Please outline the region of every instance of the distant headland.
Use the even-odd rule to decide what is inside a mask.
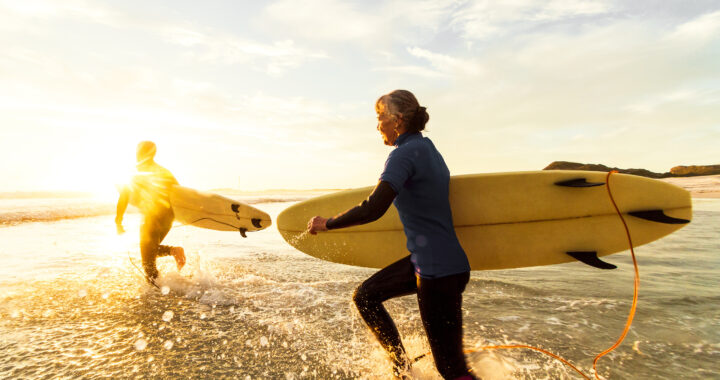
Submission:
[[[612,168],[601,164],[587,164],[564,161],[554,161],[542,170],[582,170],[607,172],[614,170],[623,173],[653,178],[693,177],[698,176],[703,176],[716,175],[720,174],[720,165],[706,165],[676,166],[671,168],[669,172],[662,173],[658,173],[643,169],[637,169],[633,168],[627,169]]]

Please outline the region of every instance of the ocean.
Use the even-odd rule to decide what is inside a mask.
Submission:
[[[275,228],[241,235],[177,225],[166,238],[165,244],[184,246],[189,264],[179,273],[172,258],[158,258],[161,290],[148,285],[141,274],[138,241],[139,214],[131,212],[125,218],[126,235],[115,235],[113,203],[84,195],[24,194],[0,194],[0,378],[73,378],[391,379],[386,356],[363,324],[351,301],[352,291],[375,270],[328,263],[305,255],[285,243]],[[660,240],[636,249],[640,274],[639,306],[631,329],[621,346],[598,362],[599,375],[612,379],[720,379],[720,199],[694,199],[694,221],[688,226]],[[612,345],[623,330],[633,295],[633,268],[629,250],[603,258],[619,267],[608,272],[577,263],[499,271],[473,272],[463,298],[465,343],[468,350],[488,345],[519,344],[538,346],[563,357],[591,376],[593,356]],[[468,353],[469,363],[483,379],[576,379],[582,377],[555,359],[530,350],[497,350]],[[429,351],[413,295],[385,302],[412,357]],[[288,206],[313,194],[285,192],[281,194],[233,195],[274,216]],[[413,376],[418,379],[439,379],[431,359],[425,358],[414,365]]]

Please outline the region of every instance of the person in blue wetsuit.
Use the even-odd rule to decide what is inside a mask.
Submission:
[[[410,255],[384,268],[363,282],[356,290],[353,299],[362,317],[389,355],[392,362],[394,376],[405,379],[410,363],[395,324],[382,303],[391,298],[416,293],[421,316],[429,341],[437,369],[445,379],[476,379],[468,367],[463,353],[462,332],[462,295],[470,276],[470,267],[467,257],[456,236],[449,201],[449,187],[450,173],[442,157],[430,139],[421,135],[430,116],[410,91],[396,90],[379,98],[375,106],[378,117],[377,127],[386,145],[395,146],[388,158],[378,184],[368,198],[357,206],[329,219],[319,216],[313,217],[308,223],[308,231],[313,235],[319,232],[372,222],[380,218],[393,202],[397,208],[404,230]]]

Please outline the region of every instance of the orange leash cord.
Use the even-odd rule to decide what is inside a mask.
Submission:
[[[598,359],[612,351],[620,345],[629,331],[636,310],[639,286],[639,274],[637,261],[635,255],[631,237],[628,226],[611,193],[609,180],[611,175],[618,171],[609,171],[606,177],[606,187],[611,201],[624,226],[627,235],[634,267],[634,288],[633,301],[625,327],[622,333],[614,345],[597,355],[593,361],[593,369],[595,378],[600,379],[597,372],[596,366]],[[485,346],[474,349],[465,350],[464,353],[473,353],[485,350],[502,349],[512,349],[523,348],[538,351],[554,358],[560,361],[574,370],[584,378],[590,380],[592,379],[585,374],[571,363],[561,357],[543,349],[527,345],[497,345],[493,346]],[[414,358],[413,363],[431,354],[431,351]]]
[[[624,330],[614,345],[597,355],[593,361],[593,368],[596,378],[600,379],[597,373],[596,364],[599,359],[619,346],[622,342],[629,331],[631,324],[633,320],[637,305],[638,292],[640,283],[639,278],[639,272],[631,237],[627,224],[614,199],[610,190],[609,182],[611,174],[618,172],[616,171],[611,171],[607,173],[606,184],[609,196],[617,213],[621,220],[625,229],[630,247],[631,255],[634,267],[634,291],[632,304]]]

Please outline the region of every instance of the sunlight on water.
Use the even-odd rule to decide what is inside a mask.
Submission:
[[[274,229],[251,233],[244,240],[235,234],[190,228],[173,229],[165,243],[185,247],[189,262],[179,273],[172,258],[159,258],[159,290],[148,284],[136,266],[140,263],[137,241],[138,216],[129,215],[126,225],[128,232],[116,240],[111,216],[26,224],[0,228],[0,273],[0,378],[68,378],[89,377],[302,379],[389,379],[389,361],[362,322],[351,300],[352,291],[374,270],[329,263],[302,254],[287,245]],[[505,344],[529,344],[561,355],[590,375],[594,355],[611,345],[622,330],[632,296],[632,265],[627,253],[607,257],[620,268],[609,273],[575,263],[539,268],[474,273],[464,295],[464,318],[466,349]],[[720,294],[716,288],[720,246],[720,212],[697,210],[694,223],[674,235],[638,249],[641,278],[639,310],[627,340],[597,365],[601,375],[613,378],[709,378],[720,372],[720,341],[717,306]],[[483,379],[573,379],[579,376],[559,362],[530,350],[494,350],[468,353],[469,363]],[[385,302],[398,326],[410,356],[415,357],[429,351],[414,297],[410,296]],[[440,379],[430,356],[413,366],[413,379]],[[260,204],[274,216],[289,204]]]

